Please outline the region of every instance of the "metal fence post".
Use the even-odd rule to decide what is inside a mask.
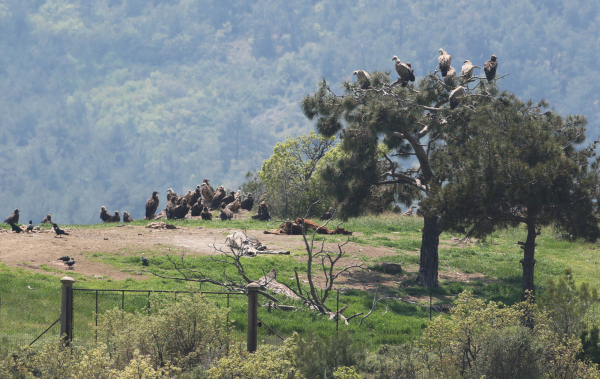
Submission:
[[[257,339],[258,317],[257,313],[258,309],[258,295],[259,285],[255,283],[251,283],[247,286],[248,290],[248,318],[247,341],[247,348],[248,352],[254,353],[257,349]]]
[[[73,329],[73,283],[76,281],[72,278],[67,276],[61,279],[62,287],[62,291],[61,312],[60,316],[61,332],[60,330],[61,337],[65,335],[64,340],[66,345],[68,345],[72,339]]]

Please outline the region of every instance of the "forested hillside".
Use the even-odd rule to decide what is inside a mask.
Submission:
[[[497,0],[480,2],[340,0],[310,1],[240,0],[31,0],[0,0],[0,217],[6,217],[18,206],[24,219],[39,222],[47,212],[60,223],[97,223],[101,204],[110,210],[129,211],[135,219],[143,216],[144,203],[154,189],[160,191],[163,208],[167,187],[181,193],[210,177],[214,186],[223,184],[233,189],[243,181],[243,175],[269,157],[276,142],[315,129],[302,115],[298,102],[314,90],[322,76],[334,83],[350,78],[354,69],[393,71],[392,55],[412,63],[417,78],[435,69],[440,46],[453,56],[453,66],[459,70],[465,58],[482,67],[492,53],[499,57],[498,75],[510,73],[499,85],[526,99],[546,99],[561,113],[580,113],[588,116],[590,137],[598,136],[600,113],[600,52],[599,3],[590,0],[570,1]]]

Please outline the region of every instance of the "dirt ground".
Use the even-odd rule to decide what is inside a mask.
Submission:
[[[10,232],[0,233],[0,262],[12,267],[20,267],[34,271],[40,271],[43,265],[54,270],[44,272],[56,275],[64,275],[74,271],[88,277],[109,277],[113,280],[120,280],[128,278],[143,279],[151,276],[140,271],[123,271],[92,258],[93,253],[130,255],[144,252],[150,257],[169,253],[178,254],[185,252],[186,256],[214,254],[213,243],[218,247],[223,246],[226,236],[233,233],[235,229],[214,229],[177,227],[177,229],[150,229],[143,226],[123,225],[98,229],[64,229],[71,235],[57,238],[52,230],[18,234]],[[377,285],[390,288],[400,285],[404,280],[414,277],[419,268],[405,265],[403,269],[403,275],[389,275],[369,270],[357,271],[342,274],[335,283],[346,288],[354,288],[373,292]],[[302,236],[270,235],[258,230],[250,230],[247,234],[256,237],[269,249],[295,252],[299,261],[306,261]],[[342,247],[347,254],[336,266],[341,268],[350,265],[357,265],[375,258],[397,254],[392,248],[363,246],[351,242]],[[482,279],[480,274],[466,274],[453,270],[445,270],[440,273],[440,279],[449,279],[466,282],[476,279]],[[76,260],[73,270],[69,270],[58,258],[66,255]],[[325,249],[337,251],[339,246],[334,242],[325,245]],[[339,236],[338,243],[346,242],[345,236]],[[300,275],[300,281],[306,281],[305,275]],[[445,241],[450,244],[457,241]]]

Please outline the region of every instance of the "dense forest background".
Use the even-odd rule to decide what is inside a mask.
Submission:
[[[499,57],[498,74],[510,73],[500,85],[526,99],[546,99],[561,113],[580,113],[589,117],[589,137],[598,137],[600,113],[600,32],[597,0],[490,0],[477,2],[341,0],[309,1],[243,0],[0,0],[0,216],[3,220],[17,206],[22,212],[22,222],[31,219],[37,224],[48,212],[60,223],[97,223],[101,204],[110,210],[129,211],[134,218],[142,218],[145,201],[156,188],[161,194],[162,209],[169,186],[179,193],[195,187],[206,176],[215,187],[221,184],[233,189],[243,182],[245,172],[258,168],[272,153],[275,142],[315,129],[302,115],[298,104],[302,97],[314,91],[319,80],[324,77],[338,89],[340,81],[350,79],[354,69],[393,71],[392,55],[411,63],[418,78],[435,69],[440,46],[450,53],[457,71],[466,58],[482,67],[492,53]]]

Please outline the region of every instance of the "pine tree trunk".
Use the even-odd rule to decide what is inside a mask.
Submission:
[[[534,259],[536,243],[535,242],[537,236],[534,223],[527,224],[528,231],[526,243],[522,247],[524,251],[524,258],[519,262],[523,265],[522,288],[522,301],[527,300],[527,292],[531,290],[531,295],[535,295],[534,276],[534,267],[537,261]]]
[[[426,212],[424,216],[424,225],[422,235],[422,243],[420,253],[420,265],[418,277],[416,279],[416,283],[426,287],[438,287],[438,266],[439,262],[438,255],[439,236],[441,233],[441,228],[438,215],[430,216]]]

